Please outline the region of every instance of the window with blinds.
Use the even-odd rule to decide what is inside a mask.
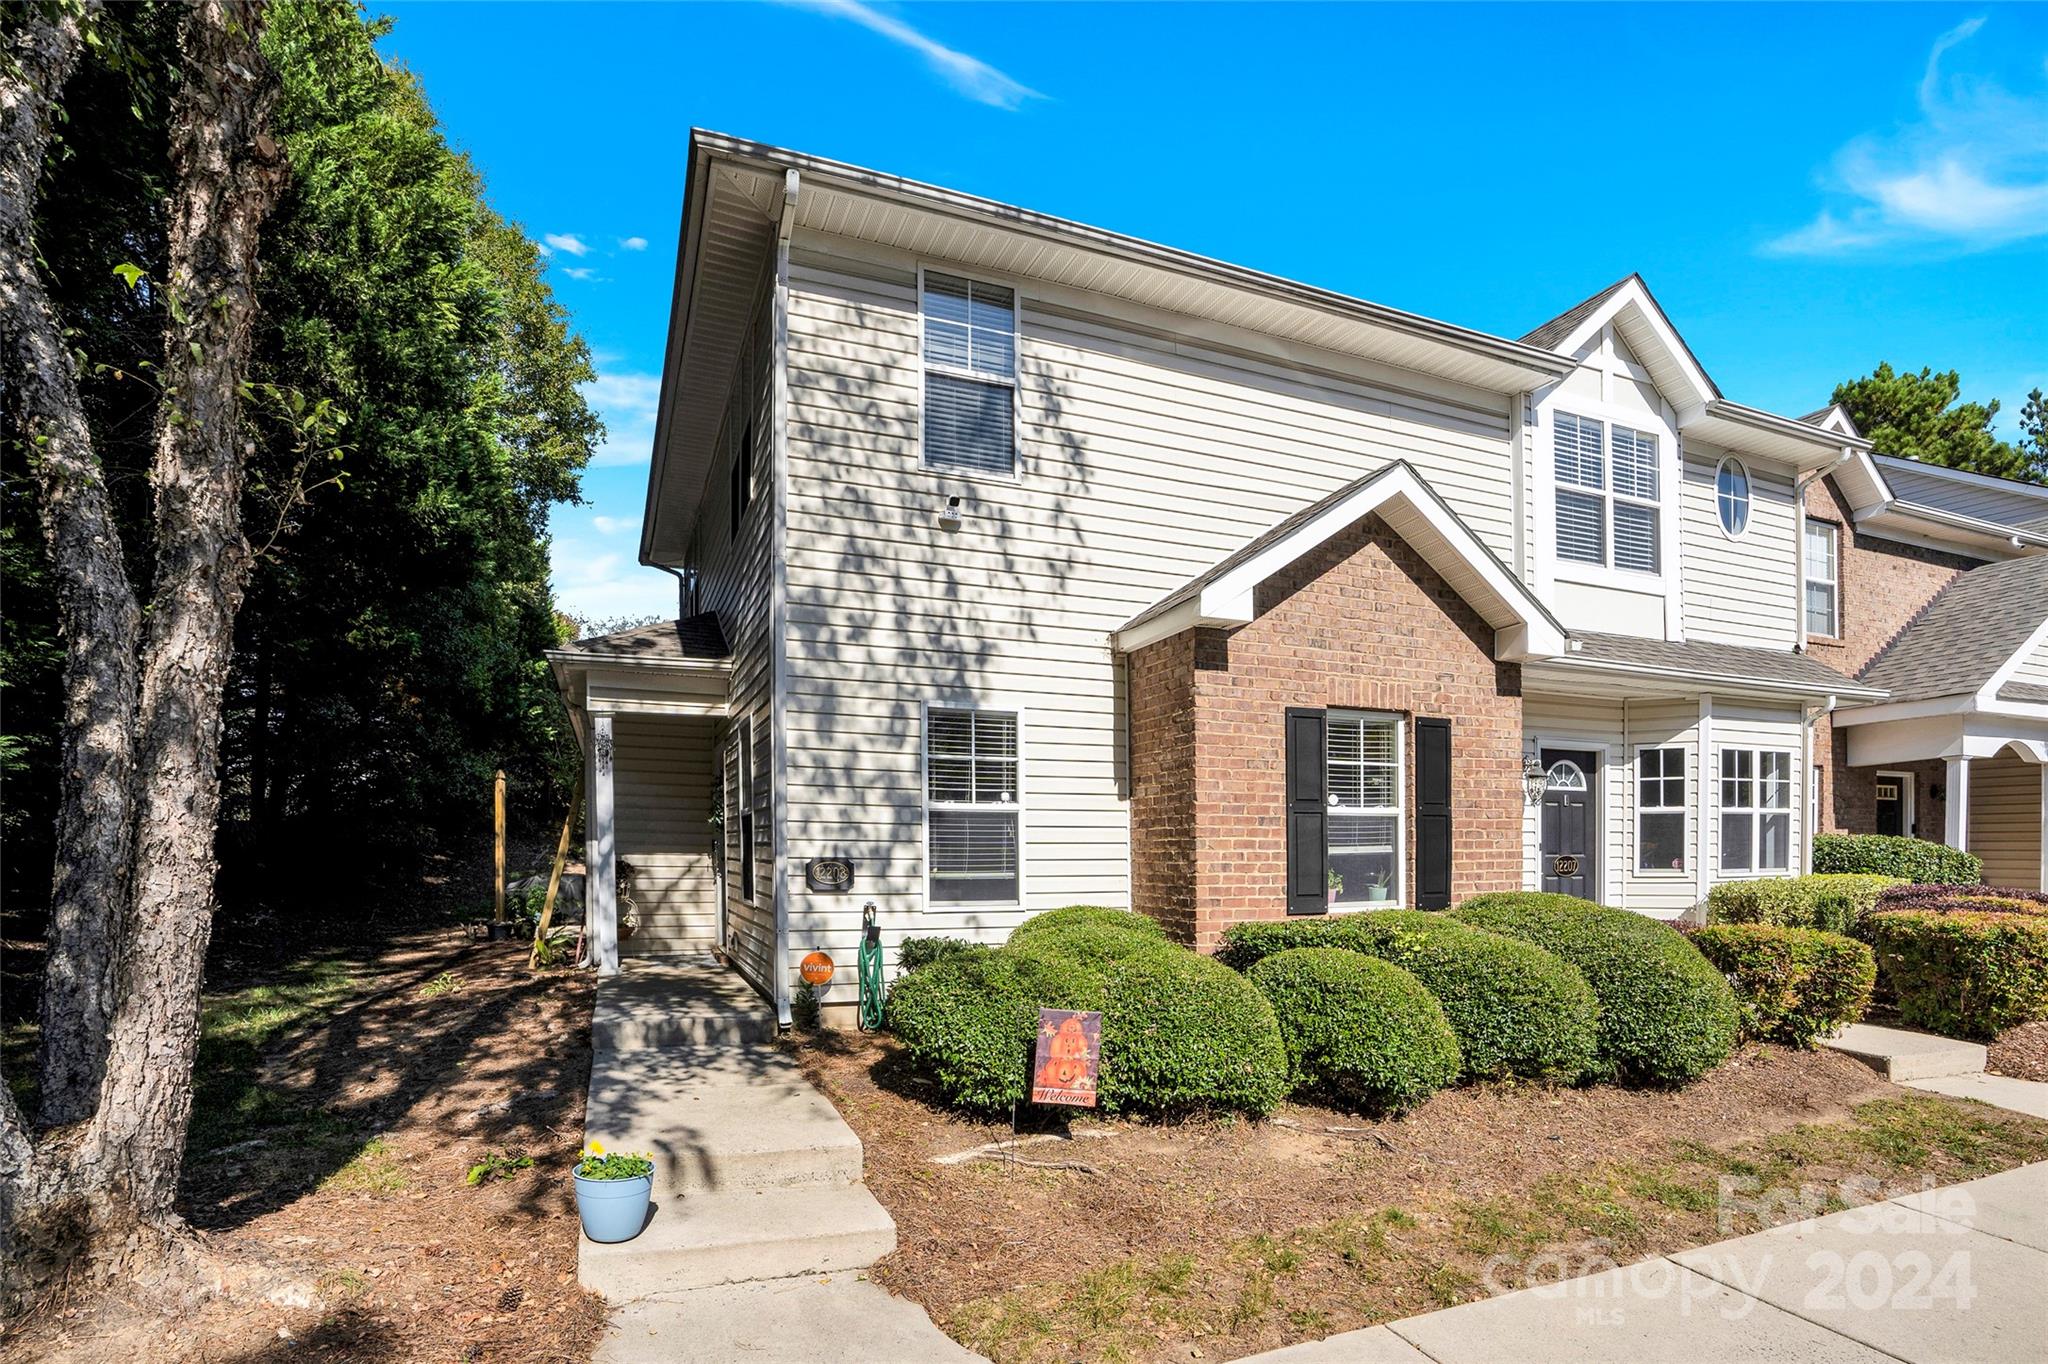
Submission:
[[[922,422],[923,463],[927,467],[1009,475],[1016,469],[1016,298],[1009,288],[930,271],[924,273],[922,296],[924,383]]]
[[[1655,435],[1562,411],[1553,415],[1553,447],[1556,490],[1556,548],[1559,559],[1652,574],[1661,572],[1659,440]]]
[[[1686,864],[1686,750],[1681,747],[1646,747],[1638,751],[1637,774],[1637,859],[1639,871],[1684,871]]]
[[[1325,777],[1328,804],[1327,843],[1331,903],[1335,904],[1400,903],[1401,891],[1403,782],[1400,719],[1395,715],[1331,711],[1326,718]]]
[[[927,793],[929,900],[935,904],[1015,903],[1019,898],[1019,719],[1014,713],[933,708],[927,712],[925,753]]]
[[[1789,751],[1725,749],[1720,752],[1720,870],[1724,872],[1788,871],[1791,861],[1792,755]]]
[[[1806,629],[1808,636],[1834,638],[1840,636],[1839,601],[1839,527],[1830,522],[1808,519],[1804,529],[1804,578]]]

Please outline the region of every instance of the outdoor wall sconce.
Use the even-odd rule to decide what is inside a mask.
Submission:
[[[950,531],[959,529],[962,523],[961,500],[960,496],[949,496],[938,517],[938,524],[941,529]]]
[[[1542,801],[1547,784],[1547,776],[1539,758],[1533,751],[1525,754],[1522,765],[1521,782],[1525,803],[1534,807]]]

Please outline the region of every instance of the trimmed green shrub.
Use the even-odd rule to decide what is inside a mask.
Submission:
[[[942,936],[915,936],[904,938],[899,944],[897,956],[899,971],[905,973],[961,953],[974,950],[978,945],[966,939]]]
[[[1692,942],[1710,962],[1728,976],[1735,992],[1746,1035],[1806,1048],[1845,1025],[1859,1021],[1868,1005],[1875,979],[1875,958],[1869,946],[1841,934],[1806,928],[1756,923],[1710,925],[1691,934]]]
[[[1339,915],[1294,917],[1280,920],[1254,920],[1234,924],[1225,930],[1215,957],[1237,971],[1245,971],[1264,958],[1284,951],[1312,947],[1346,946],[1343,937],[1347,926],[1357,915]]]
[[[1407,1109],[1456,1079],[1462,1066],[1457,1041],[1437,1001],[1413,975],[1388,962],[1337,948],[1315,947],[1282,951],[1254,963],[1246,977],[1271,1003],[1283,1042],[1291,1092],[1326,1095],[1349,1107],[1379,1114]]]
[[[1270,1111],[1288,1092],[1287,1059],[1274,1013],[1264,996],[1245,978],[1214,959],[1167,943],[1109,964],[1101,1004],[1103,1014],[1100,1101],[1107,1110],[1170,1113],[1207,1109],[1235,1109],[1259,1115]]]
[[[888,994],[886,1021],[918,1069],[933,1078],[946,1100],[962,1108],[999,1113],[1029,1097],[1028,1081],[1040,1007],[1099,1008],[1096,982],[1059,959],[978,946],[946,956],[899,977]]]
[[[1530,942],[1566,960],[1580,971],[1600,1003],[1599,1040],[1602,1065],[1613,1078],[1631,1084],[1680,1085],[1698,1077],[1724,1061],[1739,1037],[1739,1014],[1731,987],[1691,943],[1669,926],[1634,912],[1603,907],[1562,894],[1513,892],[1476,896],[1449,913],[1457,920]]]
[[[1989,1040],[2015,1024],[2048,1017],[2048,916],[1917,909],[1881,910],[1865,920],[1865,930],[1876,951],[1879,968],[1896,997],[1900,1016],[1907,1024],[1946,1035]]]
[[[1042,934],[1068,931],[1082,927],[1130,935],[1163,944],[1168,940],[1161,925],[1150,917],[1127,910],[1092,906],[1070,906],[1033,915],[1013,929],[1007,941],[1010,945],[1022,946]]]
[[[1715,924],[1758,924],[1814,929],[1840,934],[1851,933],[1862,917],[1874,909],[1884,891],[1902,884],[1896,877],[1839,873],[1730,882],[1715,885],[1707,896],[1708,920]]]
[[[1132,932],[1119,926],[1086,920],[1072,920],[1023,935],[1018,931],[1012,935],[1009,949],[1029,954],[1055,956],[1099,974],[1113,964],[1144,953],[1188,950],[1159,938]]]
[[[1869,834],[1821,834],[1814,837],[1812,862],[1815,873],[1869,874],[1893,877],[1910,882],[1973,885],[1982,881],[1982,860],[1971,854],[1938,843],[1906,837]]]

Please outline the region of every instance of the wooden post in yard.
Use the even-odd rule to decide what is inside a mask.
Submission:
[[[500,769],[495,772],[494,789],[494,924],[506,925],[506,774]],[[502,930],[492,936],[499,936]]]
[[[543,909],[537,922],[533,944],[529,957],[529,970],[536,968],[541,947],[551,927],[552,913],[565,867],[566,855],[575,816],[582,790],[582,777],[580,771],[575,779],[552,867]],[[588,902],[587,894],[588,878],[586,873],[586,915]]]

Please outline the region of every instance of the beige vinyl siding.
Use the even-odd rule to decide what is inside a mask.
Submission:
[[[714,751],[724,793],[724,874],[725,943],[741,973],[763,993],[774,994],[775,910],[771,804],[773,659],[770,645],[771,549],[774,503],[771,295],[765,288],[758,300],[743,359],[733,383],[716,456],[708,475],[687,559],[699,572],[699,607],[717,613],[733,662],[726,722],[717,728]],[[755,894],[751,903],[739,896],[737,774],[730,767],[732,737],[741,721],[753,722],[755,750]],[[736,540],[731,529],[730,478],[733,456],[751,414],[754,432],[752,501]]]
[[[1306,503],[1399,457],[1414,465],[1501,558],[1513,562],[1515,494],[1507,400],[1142,310],[1101,297],[962,271],[1019,289],[1019,476],[1009,479],[919,468],[920,372],[916,258],[801,230],[791,250],[789,575],[789,843],[793,863],[832,854],[856,860],[856,891],[848,896],[793,894],[790,954],[822,948],[849,963],[857,946],[859,903],[875,899],[888,942],[909,931],[999,937],[1026,912],[1075,902],[1127,905],[1129,877],[1118,664],[1108,641],[1114,627]],[[927,909],[919,725],[924,704],[1022,711],[1023,908]],[[961,498],[959,530],[937,525],[948,496]]]
[[[1605,748],[1598,790],[1603,856],[1597,897],[1601,903],[1624,908],[1630,881],[1626,873],[1631,844],[1632,799],[1628,784],[1632,770],[1626,751],[1627,729],[1623,700],[1619,699],[1543,694],[1526,694],[1523,703],[1524,740],[1531,746]],[[1540,888],[1540,806],[1524,805],[1524,864],[1528,889]]]
[[[713,830],[709,822],[715,770],[713,742],[718,722],[705,717],[675,718],[618,715],[614,721],[614,787],[616,840],[619,858],[634,867],[633,893],[639,920],[637,931],[620,945],[626,954],[702,952],[717,942],[717,908]]]
[[[1686,442],[1681,512],[1683,618],[1687,640],[1790,650],[1797,645],[1799,592],[1797,551],[1800,523],[1789,477],[1756,457],[1737,455],[1750,474],[1751,510],[1745,534],[1731,539],[1720,527],[1716,503],[1716,475],[1725,451]]]
[[[2048,686],[2048,635],[2036,642],[2014,671],[2010,682],[2040,686]]]
[[[1635,699],[1624,702],[1627,739],[1625,779],[1621,793],[1626,907],[1661,918],[1675,918],[1692,908],[1698,898],[1695,866],[1701,773],[1697,740],[1698,699]],[[1685,843],[1686,865],[1682,871],[1644,871],[1639,869],[1637,801],[1638,753],[1644,747],[1675,747],[1684,750],[1686,766],[1687,834]]]
[[[2042,855],[2044,766],[2027,762],[2008,752],[1991,759],[1972,760],[1969,765],[1968,850],[1984,860],[1984,881],[1991,885],[2044,889]]]
[[[1808,766],[1801,715],[1797,709],[1751,706],[1716,697],[1711,722],[1712,754],[1707,757],[1705,791],[1708,828],[1709,880],[1714,882],[1758,879],[1763,876],[1798,875],[1803,865],[1807,818]],[[1720,750],[1727,748],[1784,751],[1792,753],[1792,782],[1790,851],[1786,870],[1770,872],[1746,871],[1723,873],[1720,868]]]

